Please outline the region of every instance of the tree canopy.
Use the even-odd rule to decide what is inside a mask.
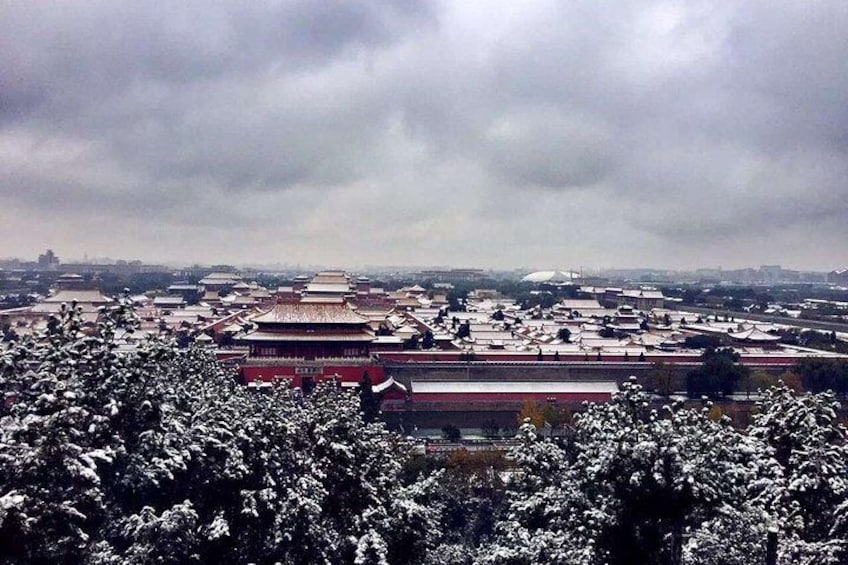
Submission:
[[[178,349],[167,337],[150,337],[128,351],[115,336],[135,330],[132,308],[123,303],[108,311],[96,331],[85,330],[73,305],[49,322],[44,332],[0,345],[0,425],[0,563],[234,563],[432,565],[571,563],[575,564],[738,565],[764,562],[771,550],[779,564],[834,565],[848,562],[848,446],[834,392],[798,394],[783,384],[765,390],[750,426],[739,430],[708,401],[693,409],[678,400],[660,408],[635,380],[627,381],[609,403],[589,404],[577,415],[550,404],[527,404],[525,416],[539,425],[560,423],[563,433],[544,439],[530,420],[522,425],[509,457],[459,451],[441,459],[412,455],[409,443],[379,423],[376,402],[367,394],[371,379],[364,373],[361,396],[321,384],[306,397],[281,385],[264,394],[244,387],[203,348]],[[736,360],[731,352],[713,351],[705,362],[724,370]]]
[[[282,385],[266,395],[236,385],[232,376],[201,348],[181,352],[168,340],[150,339],[130,353],[119,352],[114,337],[117,328],[133,330],[132,312],[123,305],[111,312],[96,334],[85,335],[73,307],[51,320],[46,333],[10,344],[1,352],[0,377],[6,400],[0,411],[0,561],[27,563],[187,563],[191,562],[324,563],[418,563],[433,544],[437,511],[422,502],[428,491],[426,482],[403,486],[397,480],[407,453],[406,444],[379,424],[364,423],[357,396],[321,387],[307,398],[298,398]]]
[[[732,394],[736,389],[737,384],[748,376],[749,369],[738,363],[740,356],[732,348],[720,349],[707,348],[702,355],[702,365],[688,373],[686,379],[687,392],[690,397],[697,398],[703,396],[707,396],[711,398],[718,398]]]
[[[514,480],[506,486],[506,505],[490,542],[478,551],[478,562],[492,564],[570,563],[590,565],[644,563],[648,564],[735,565],[764,563],[770,536],[775,540],[777,564],[835,565],[848,559],[848,453],[844,428],[837,423],[833,395],[797,395],[783,385],[768,390],[750,428],[741,431],[732,427],[727,417],[711,420],[709,402],[701,410],[685,408],[679,401],[660,410],[651,407],[649,395],[632,380],[607,404],[591,405],[574,419],[575,435],[563,443],[540,437],[531,423],[523,425],[519,434],[521,442],[511,455],[517,466]]]

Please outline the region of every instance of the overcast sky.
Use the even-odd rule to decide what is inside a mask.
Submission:
[[[396,2],[388,1],[179,2],[60,1],[2,2],[0,19],[0,256],[33,257],[50,246],[63,258],[106,256],[160,261],[319,264],[345,266],[389,264],[495,267],[733,267],[772,263],[827,271],[848,263],[848,1],[611,2]]]

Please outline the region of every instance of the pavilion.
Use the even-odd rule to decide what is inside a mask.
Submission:
[[[257,328],[239,339],[249,348],[249,358],[286,358],[310,360],[326,358],[368,358],[370,345],[376,338],[368,326],[370,319],[356,312],[345,303],[334,303],[280,302],[268,311],[251,319]]]

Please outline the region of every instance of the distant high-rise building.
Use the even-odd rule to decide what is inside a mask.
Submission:
[[[831,283],[844,284],[848,284],[848,268],[844,268],[831,271],[827,276],[827,281]]]
[[[59,258],[55,254],[52,249],[48,249],[45,253],[38,256],[38,264],[39,268],[45,269],[49,269],[57,267],[60,263]]]
[[[760,265],[760,273],[764,281],[769,282],[776,282],[782,279],[783,270],[780,265]]]

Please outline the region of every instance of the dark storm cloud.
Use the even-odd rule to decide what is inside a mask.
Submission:
[[[28,115],[32,110],[49,104],[56,113],[70,109],[97,110],[89,107],[93,99],[104,99],[145,83],[181,86],[218,77],[233,78],[276,69],[310,69],[331,63],[340,52],[352,46],[375,48],[395,41],[409,26],[424,25],[433,18],[426,6],[414,1],[340,2],[325,0],[303,0],[271,3],[167,2],[157,4],[109,2],[7,3],[3,9],[4,89],[4,113]]]
[[[680,265],[777,263],[826,269],[845,262],[848,208],[848,65],[848,5],[838,1],[809,3],[619,2],[476,3],[284,1],[261,3],[7,3],[0,10],[0,165],[0,204],[35,218],[29,224],[39,235],[13,233],[0,254],[35,253],[47,237],[62,237],[72,254],[104,244],[84,228],[93,213],[103,226],[130,225],[137,238],[112,238],[109,253],[185,259],[227,260],[565,266],[624,264]],[[163,249],[154,245],[153,225],[161,234],[179,234],[181,226],[195,226],[215,248],[193,240]],[[9,211],[0,220],[16,226]],[[61,208],[62,222],[50,220]]]
[[[9,7],[3,19],[3,52],[8,54],[2,104],[4,120],[11,130],[21,126],[38,138],[67,138],[72,145],[80,139],[93,142],[92,152],[105,162],[114,161],[153,184],[159,181],[205,184],[214,189],[277,188],[304,182],[345,182],[363,159],[367,138],[374,135],[372,123],[381,123],[379,104],[368,107],[339,103],[341,85],[325,82],[311,85],[308,77],[335,63],[345,49],[373,49],[394,41],[410,26],[427,26],[433,19],[427,8],[415,2],[305,2],[218,6],[207,3],[176,3],[156,7],[123,6],[118,3],[44,6],[24,4]],[[149,191],[152,201],[167,204],[154,189]]]

